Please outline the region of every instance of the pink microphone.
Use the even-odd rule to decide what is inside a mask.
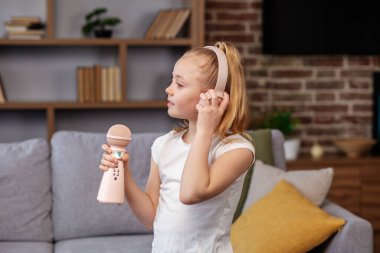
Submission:
[[[97,198],[98,201],[102,203],[109,203],[120,204],[124,203],[125,199],[124,184],[124,165],[121,159],[126,151],[126,147],[130,142],[132,140],[131,136],[131,132],[129,128],[121,124],[117,124],[112,126],[107,133],[107,141],[112,151],[112,156],[118,159],[118,164],[116,168],[110,168],[104,172],[101,182]]]

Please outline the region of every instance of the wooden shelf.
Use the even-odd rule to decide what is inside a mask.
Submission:
[[[166,101],[148,100],[146,101],[133,101],[118,103],[88,103],[66,102],[9,102],[4,104],[0,104],[0,110],[36,110],[43,109],[41,110],[52,109],[68,109],[72,110],[93,109],[161,109],[166,108]]]
[[[133,46],[192,46],[192,41],[188,38],[180,38],[169,40],[163,40],[141,39],[85,39],[77,38],[79,39],[72,38],[74,39],[50,39],[32,40],[0,39],[0,45],[3,46],[119,46],[123,45],[128,46],[128,45]]]

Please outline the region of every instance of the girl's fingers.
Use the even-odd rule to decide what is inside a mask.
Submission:
[[[206,95],[205,93],[201,93],[200,96],[200,100],[199,104],[201,104],[203,106],[207,105],[208,103],[209,105],[209,100]]]
[[[105,171],[106,171],[110,168],[116,168],[118,165],[118,159],[113,156],[112,155],[112,151],[109,145],[108,144],[104,144],[100,147],[102,148],[104,152],[102,156],[101,164],[99,165],[99,169]],[[127,152],[122,156],[121,160],[125,162],[128,161],[129,157],[128,153]]]
[[[129,157],[129,154],[126,152],[125,152],[122,157],[121,160],[126,161],[128,161]]]
[[[209,91],[208,89],[207,95],[208,93],[211,101],[211,105],[215,108],[217,108],[219,104],[219,100],[217,95],[214,89],[210,89]]]
[[[202,105],[198,104],[196,104],[196,109],[198,112],[202,109]]]
[[[111,155],[109,154],[103,154],[103,159],[109,161],[110,162],[117,163],[118,160]]]
[[[115,163],[108,161],[104,159],[101,160],[101,165],[113,168],[117,167],[117,163]]]
[[[106,171],[110,168],[108,167],[103,165],[99,165],[99,169],[105,171]]]
[[[101,146],[104,152],[105,151],[106,153],[110,153],[108,154],[112,153],[112,151],[109,146],[110,145],[105,144],[101,144],[103,145]]]

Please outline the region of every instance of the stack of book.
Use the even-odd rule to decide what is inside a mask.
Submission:
[[[118,66],[102,66],[98,64],[94,66],[81,66],[77,67],[76,73],[77,83],[77,92],[78,102],[83,103],[108,102],[122,102],[122,92],[120,78],[120,71]]]
[[[31,16],[13,16],[10,21],[7,21],[4,23],[6,32],[6,38],[11,39],[23,39],[38,40],[43,38],[45,31],[45,25],[41,21],[39,17]]]
[[[145,38],[150,39],[172,39],[176,37],[179,33],[181,29],[190,15],[190,9],[187,8],[183,9],[168,9],[160,10],[145,34]]]

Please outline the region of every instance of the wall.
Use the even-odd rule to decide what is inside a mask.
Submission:
[[[318,142],[323,145],[326,153],[334,153],[339,152],[333,143],[334,138],[356,136],[365,136],[370,137],[372,132],[372,72],[380,70],[380,56],[329,56],[325,55],[315,56],[270,56],[261,54],[261,48],[262,0],[257,0],[206,0],[206,40],[208,44],[218,40],[224,40],[232,42],[239,48],[243,56],[252,117],[252,124],[256,126],[265,113],[275,108],[290,109],[294,111],[294,116],[299,117],[301,123],[298,127],[297,134],[302,140],[302,153],[308,153],[313,143]]]

